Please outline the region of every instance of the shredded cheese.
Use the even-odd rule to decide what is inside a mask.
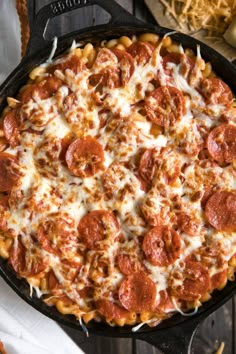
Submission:
[[[193,312],[187,314],[182,311],[190,306],[182,306],[175,291],[169,294],[169,287],[175,290],[184,283],[185,260],[192,255],[210,277],[226,269],[228,260],[236,253],[236,233],[223,233],[206,226],[201,203],[202,194],[213,185],[234,192],[236,187],[234,165],[221,166],[208,159],[202,160],[199,155],[203,148],[207,135],[222,123],[221,117],[231,115],[231,102],[206,101],[199,85],[203,79],[202,72],[200,46],[195,60],[188,59],[183,47],[179,44],[180,62],[170,60],[165,63],[166,57],[159,54],[163,43],[159,42],[145,64],[126,54],[131,63],[130,76],[125,85],[108,86],[109,74],[99,90],[90,79],[103,75],[107,66],[112,73],[125,69],[124,63],[119,63],[115,53],[105,48],[98,49],[97,57],[91,68],[85,67],[81,71],[74,70],[67,56],[52,61],[55,69],[53,79],[59,78],[62,82],[56,92],[47,98],[36,93],[20,106],[20,113],[27,118],[19,137],[19,144],[7,148],[4,153],[17,157],[20,178],[12,188],[9,197],[9,211],[3,211],[1,217],[7,221],[7,229],[14,233],[13,255],[24,249],[22,266],[18,273],[28,280],[32,297],[33,291],[50,306],[58,302],[66,314],[74,314],[88,337],[88,332],[82,320],[86,323],[93,319],[100,321],[104,318],[111,325],[118,324],[112,321],[113,311],[119,303],[115,297],[131,272],[137,273],[145,269],[147,281],[153,286],[153,308],[160,308],[162,313],[154,312],[150,319],[144,316],[134,320],[130,313],[129,321],[138,325],[131,330],[136,332],[145,324],[155,326],[162,320],[169,317],[175,310],[186,316],[194,315],[201,303],[197,304]],[[63,151],[65,145],[67,151],[76,140],[85,136],[92,136],[104,153],[104,167],[83,178],[71,171]],[[145,254],[144,240],[151,227],[159,224],[173,225],[173,233],[180,240],[176,242],[180,252],[169,262],[157,262]],[[151,96],[154,108],[158,102],[162,112],[166,108],[158,101],[159,85],[167,88],[164,93],[176,92],[177,96],[182,98],[181,118],[172,124],[157,127],[147,114]],[[104,221],[104,239],[99,240],[99,245],[95,247],[85,244],[80,228],[83,218],[102,210],[113,216],[109,222]],[[101,300],[111,305],[112,315],[101,313],[94,303]],[[55,280],[56,286],[43,287],[35,275],[44,271],[46,280]],[[172,111],[176,110],[173,97],[166,107]],[[214,256],[207,250],[218,250],[222,257]],[[142,180],[148,182],[147,191],[143,191]],[[56,45],[56,39],[49,60],[53,58]],[[77,44],[73,42],[70,56]],[[96,230],[91,227],[91,239]],[[231,125],[236,125],[232,116]],[[48,61],[44,66],[51,67]],[[157,249],[163,247],[161,242]],[[215,95],[214,89],[210,97]]]
[[[233,18],[236,14],[236,1],[234,0],[167,0],[160,0],[166,9],[167,13],[169,13],[176,21],[181,28],[187,23],[191,31],[197,31],[203,29],[207,30],[209,36],[211,36],[224,33],[226,29],[232,21]]]

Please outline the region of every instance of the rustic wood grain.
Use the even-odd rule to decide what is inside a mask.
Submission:
[[[139,354],[162,354],[162,352],[158,350],[158,349],[143,341],[137,340],[136,343],[136,353]]]
[[[191,354],[214,354],[221,341],[225,341],[225,347],[224,354],[236,354],[236,297],[211,315],[200,325],[193,342]],[[159,350],[147,343],[138,340],[110,338],[92,336],[87,338],[79,331],[63,326],[62,327],[79,346],[83,349],[86,354],[162,354]],[[80,9],[56,18],[50,21],[47,31],[46,38],[52,38],[56,35],[59,36],[72,30],[81,28],[97,24],[107,23],[109,20],[109,15],[97,6],[93,6],[85,9]],[[145,5],[143,0],[117,0],[118,3],[131,13],[135,14],[136,17],[144,21],[155,24],[155,20]],[[32,23],[34,15],[41,7],[51,2],[50,0],[28,0],[28,7],[30,15],[30,23]],[[178,348],[176,348],[176,354],[178,354]]]
[[[232,350],[233,344],[232,321],[233,318],[232,313],[232,299],[203,321],[198,330],[193,341],[193,345],[192,354],[196,354],[200,353],[205,354],[210,354],[215,353],[221,342],[225,342],[225,347],[224,354],[236,354]]]
[[[132,340],[123,338],[111,338],[96,336],[91,336],[87,339],[83,334],[74,329],[69,329],[63,325],[62,327],[79,346],[86,354],[125,354],[133,354],[132,349]],[[123,351],[125,347],[125,352]]]

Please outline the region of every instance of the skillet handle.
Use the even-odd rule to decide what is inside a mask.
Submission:
[[[197,330],[199,323],[198,321],[196,322],[187,321],[187,324],[183,323],[177,326],[164,330],[156,331],[152,333],[147,333],[138,335],[138,339],[143,340],[154,346],[160,350],[165,354],[191,354],[191,346],[193,338]]]
[[[45,6],[39,10],[34,21],[32,25],[30,38],[29,43],[27,49],[26,56],[32,55],[35,52],[45,47],[45,45],[51,43],[45,40],[44,37],[48,24],[51,19],[55,17],[74,10],[80,8],[87,7],[93,5],[98,5],[110,14],[111,16],[110,24],[125,25],[139,25],[144,23],[137,19],[118,4],[113,0],[57,0]]]

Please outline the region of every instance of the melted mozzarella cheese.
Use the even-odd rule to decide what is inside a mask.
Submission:
[[[63,86],[59,88],[55,95],[46,99],[36,97],[23,106],[24,113],[28,116],[27,127],[36,130],[36,133],[21,132],[20,144],[13,148],[9,147],[6,151],[18,157],[21,175],[19,182],[13,189],[10,196],[10,215],[7,221],[8,228],[25,237],[25,243],[29,242],[28,235],[36,236],[41,221],[47,219],[50,213],[65,212],[74,220],[76,230],[82,217],[92,210],[107,210],[115,213],[124,236],[123,242],[109,239],[104,250],[90,250],[85,253],[85,246],[78,240],[78,249],[82,253],[75,254],[74,261],[82,263],[74,282],[67,277],[59,256],[44,250],[41,254],[49,259],[49,269],[52,269],[65,294],[83,309],[90,299],[80,297],[78,291],[91,284],[91,272],[99,270],[91,264],[99,257],[108,264],[109,275],[99,274],[92,279],[96,283],[94,299],[106,298],[112,300],[112,292],[116,292],[125,276],[117,267],[116,257],[119,251],[135,256],[138,260],[143,260],[143,254],[138,238],[143,237],[150,227],[145,220],[148,216],[159,216],[166,225],[175,225],[177,215],[180,209],[190,215],[199,227],[199,234],[193,237],[179,230],[181,241],[181,256],[167,267],[155,266],[145,259],[143,263],[149,272],[149,276],[156,285],[156,304],[159,299],[159,292],[168,288],[170,278],[173,270],[183,271],[182,263],[184,259],[193,253],[201,261],[198,252],[206,238],[212,245],[218,242],[225,251],[227,262],[236,251],[236,234],[216,233],[212,228],[204,229],[205,219],[200,200],[192,201],[194,193],[203,191],[206,184],[215,184],[229,190],[236,190],[235,169],[231,166],[222,167],[212,164],[202,167],[201,162],[198,158],[198,147],[203,145],[205,141],[199,128],[204,127],[208,132],[219,123],[218,119],[224,109],[224,105],[207,105],[198,90],[180,73],[180,64],[169,63],[168,68],[171,72],[171,78],[166,75],[160,53],[161,45],[154,50],[151,60],[144,65],[134,61],[134,71],[126,85],[112,89],[104,85],[102,92],[89,84],[89,76],[98,74],[107,67],[117,68],[118,60],[108,49],[103,49],[103,55],[109,55],[106,60],[75,74],[72,70],[56,70],[55,75],[63,81]],[[173,85],[185,94],[186,114],[170,130],[160,129],[160,134],[152,135],[152,123],[147,115],[141,116],[139,103],[155,88],[151,81],[157,77],[161,85]],[[70,134],[76,139],[88,135],[96,137],[104,151],[104,168],[91,177],[81,178],[74,176],[69,170],[65,162],[60,160],[58,146]],[[138,167],[137,158],[145,149],[156,149],[156,169],[151,188],[147,193],[142,190],[137,171]],[[201,76],[200,63],[201,55],[198,47],[195,68],[195,84]],[[105,113],[104,123],[100,118],[103,106]],[[218,270],[211,266],[210,276]],[[37,295],[41,296],[40,290],[31,284],[35,288]],[[182,279],[175,280],[176,284],[181,285]],[[63,62],[61,58],[54,63]]]

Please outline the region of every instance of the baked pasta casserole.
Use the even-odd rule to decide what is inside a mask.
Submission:
[[[104,321],[113,326],[133,325],[135,331],[143,324],[154,326],[175,313],[195,313],[202,303],[210,299],[213,291],[222,289],[229,280],[233,280],[236,264],[236,115],[233,95],[229,87],[212,71],[211,64],[202,59],[199,46],[194,52],[173,41],[168,35],[162,38],[153,33],[145,33],[137,37],[124,36],[95,44],[73,43],[68,52],[33,69],[26,85],[22,87],[15,98],[8,96],[8,105],[2,113],[0,137],[0,256],[7,260],[17,275],[28,282],[31,290],[49,306],[56,306],[59,312],[76,316],[82,326],[92,320]]]

